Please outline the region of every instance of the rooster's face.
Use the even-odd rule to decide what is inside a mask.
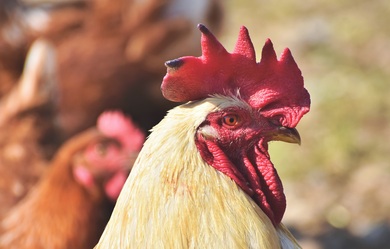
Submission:
[[[196,139],[196,143],[199,151],[202,157],[207,163],[228,176],[238,184],[262,209],[268,216],[274,224],[278,224],[281,220],[285,209],[285,199],[282,185],[276,171],[271,162],[268,152],[268,142],[274,140],[283,141],[293,143],[300,143],[299,133],[293,128],[282,127],[277,118],[271,118],[263,115],[262,110],[254,108],[241,99],[234,97],[217,96],[220,100],[220,104],[214,112],[209,113],[197,130]]]

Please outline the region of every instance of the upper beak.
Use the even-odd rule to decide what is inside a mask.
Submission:
[[[300,136],[298,132],[295,128],[290,128],[282,126],[280,126],[276,128],[276,129],[269,133],[269,137],[270,141],[281,141],[289,143],[296,143],[300,145],[301,144],[301,140]]]

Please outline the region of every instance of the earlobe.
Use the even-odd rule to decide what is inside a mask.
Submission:
[[[96,184],[95,179],[91,171],[82,164],[75,164],[72,169],[74,178],[76,182],[83,186],[88,194],[88,198],[91,198],[97,200],[102,197],[101,191],[97,185]]]
[[[204,139],[213,139],[218,138],[218,133],[215,128],[214,128],[210,125],[206,125],[201,127],[198,129],[199,134],[203,136]]]

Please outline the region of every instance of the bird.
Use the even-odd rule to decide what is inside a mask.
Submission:
[[[57,103],[57,87],[55,77],[55,52],[53,46],[48,42],[39,38],[30,47],[22,74],[18,80],[8,92],[0,98],[0,104],[0,213],[0,218],[26,195],[31,187],[35,185],[45,171],[48,162],[59,145],[58,139],[57,126],[54,120]]]
[[[7,93],[20,76],[28,47],[37,39],[44,39],[52,43],[56,51],[58,104],[55,120],[61,142],[87,128],[93,126],[98,115],[106,109],[120,109],[129,115],[146,131],[156,124],[174,104],[163,98],[159,91],[160,80],[166,72],[160,65],[165,61],[185,53],[198,52],[199,47],[195,39],[197,33],[191,28],[199,22],[207,23],[216,30],[220,30],[223,22],[223,0],[201,0],[197,1],[183,0],[139,0],[135,1],[117,0],[113,5],[111,1],[101,0],[63,0],[59,1],[45,0],[2,0],[0,4],[0,82],[0,97]]]
[[[200,57],[186,56],[166,62],[167,72],[162,81],[161,88],[163,96],[171,101],[184,103],[170,110],[164,118],[152,129],[121,192],[109,221],[95,249],[120,248],[300,248],[299,244],[282,222],[286,206],[286,199],[281,181],[268,153],[268,143],[273,140],[299,144],[301,140],[296,127],[300,120],[310,109],[310,95],[304,86],[303,77],[289,49],[285,49],[278,60],[271,40],[267,39],[263,48],[261,61],[256,63],[256,54],[247,28],[242,25],[233,53],[228,52],[207,27],[200,23],[202,53]]]
[[[110,215],[115,202],[145,138],[144,132],[134,124],[132,120],[119,111],[106,111],[99,116],[96,127],[90,128],[73,137],[60,147],[41,179],[18,204],[10,210],[0,222],[0,248],[37,249],[51,248],[56,249],[74,248],[83,249],[93,248],[100,236]]]
[[[48,12],[49,21],[39,35],[53,43],[57,52],[59,90],[60,94],[58,112],[56,119],[64,139],[92,125],[100,113],[107,108],[121,109],[128,114],[146,131],[158,122],[173,105],[159,94],[160,79],[166,73],[160,65],[169,58],[173,58],[185,52],[198,51],[199,47],[194,42],[195,33],[191,27],[199,22],[206,22],[219,30],[222,22],[222,8],[219,0],[184,1],[170,0],[147,0],[135,1],[119,0],[114,4],[105,0],[84,1],[72,7],[57,7]]]
[[[29,36],[25,30],[22,20],[22,16],[20,12],[21,6],[19,1],[11,0],[5,0],[0,2],[0,83],[0,98],[12,88],[22,72],[23,68],[23,64],[26,56],[27,50],[30,44],[26,42]]]

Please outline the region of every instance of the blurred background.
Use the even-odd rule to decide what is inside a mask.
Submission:
[[[312,104],[310,112],[303,118],[298,127],[303,144],[299,147],[277,142],[271,144],[271,157],[283,180],[287,198],[287,210],[283,221],[294,228],[303,248],[390,248],[390,97],[390,1],[381,0],[369,1],[365,0],[353,1],[348,0],[334,1],[285,1],[247,0],[239,1],[229,0],[226,11],[226,21],[222,35],[225,46],[232,49],[239,25],[245,25],[249,30],[259,56],[260,49],[267,37],[271,38],[278,54],[286,47],[290,48],[305,78],[305,84],[311,95]]]
[[[390,97],[390,0],[293,1],[249,0],[199,1],[196,5],[187,0],[165,1],[119,1],[115,4],[108,0],[61,0],[54,4],[47,0],[2,0],[0,5],[0,124],[4,127],[21,113],[34,112],[43,106],[54,108],[47,115],[53,123],[50,132],[40,132],[38,145],[45,149],[44,156],[48,161],[60,145],[73,135],[95,124],[97,117],[103,110],[117,108],[129,114],[146,131],[159,121],[174,104],[164,100],[159,92],[159,85],[165,72],[164,61],[186,55],[200,55],[200,33],[196,28],[197,22],[205,23],[216,35],[229,52],[233,49],[240,25],[248,28],[259,58],[262,47],[267,37],[271,39],[278,54],[289,47],[305,78],[305,84],[311,95],[311,111],[303,118],[298,127],[302,140],[301,147],[279,143],[271,143],[271,157],[283,181],[288,204],[284,222],[294,233],[304,248],[311,249],[335,248],[390,249]],[[16,110],[12,109],[11,93],[22,81],[26,56],[30,46],[38,39],[43,39],[49,43],[56,59],[43,59],[42,65],[33,70],[39,79],[27,97],[31,101]],[[1,144],[7,144],[9,139],[0,135]],[[26,95],[18,94],[18,101]]]

